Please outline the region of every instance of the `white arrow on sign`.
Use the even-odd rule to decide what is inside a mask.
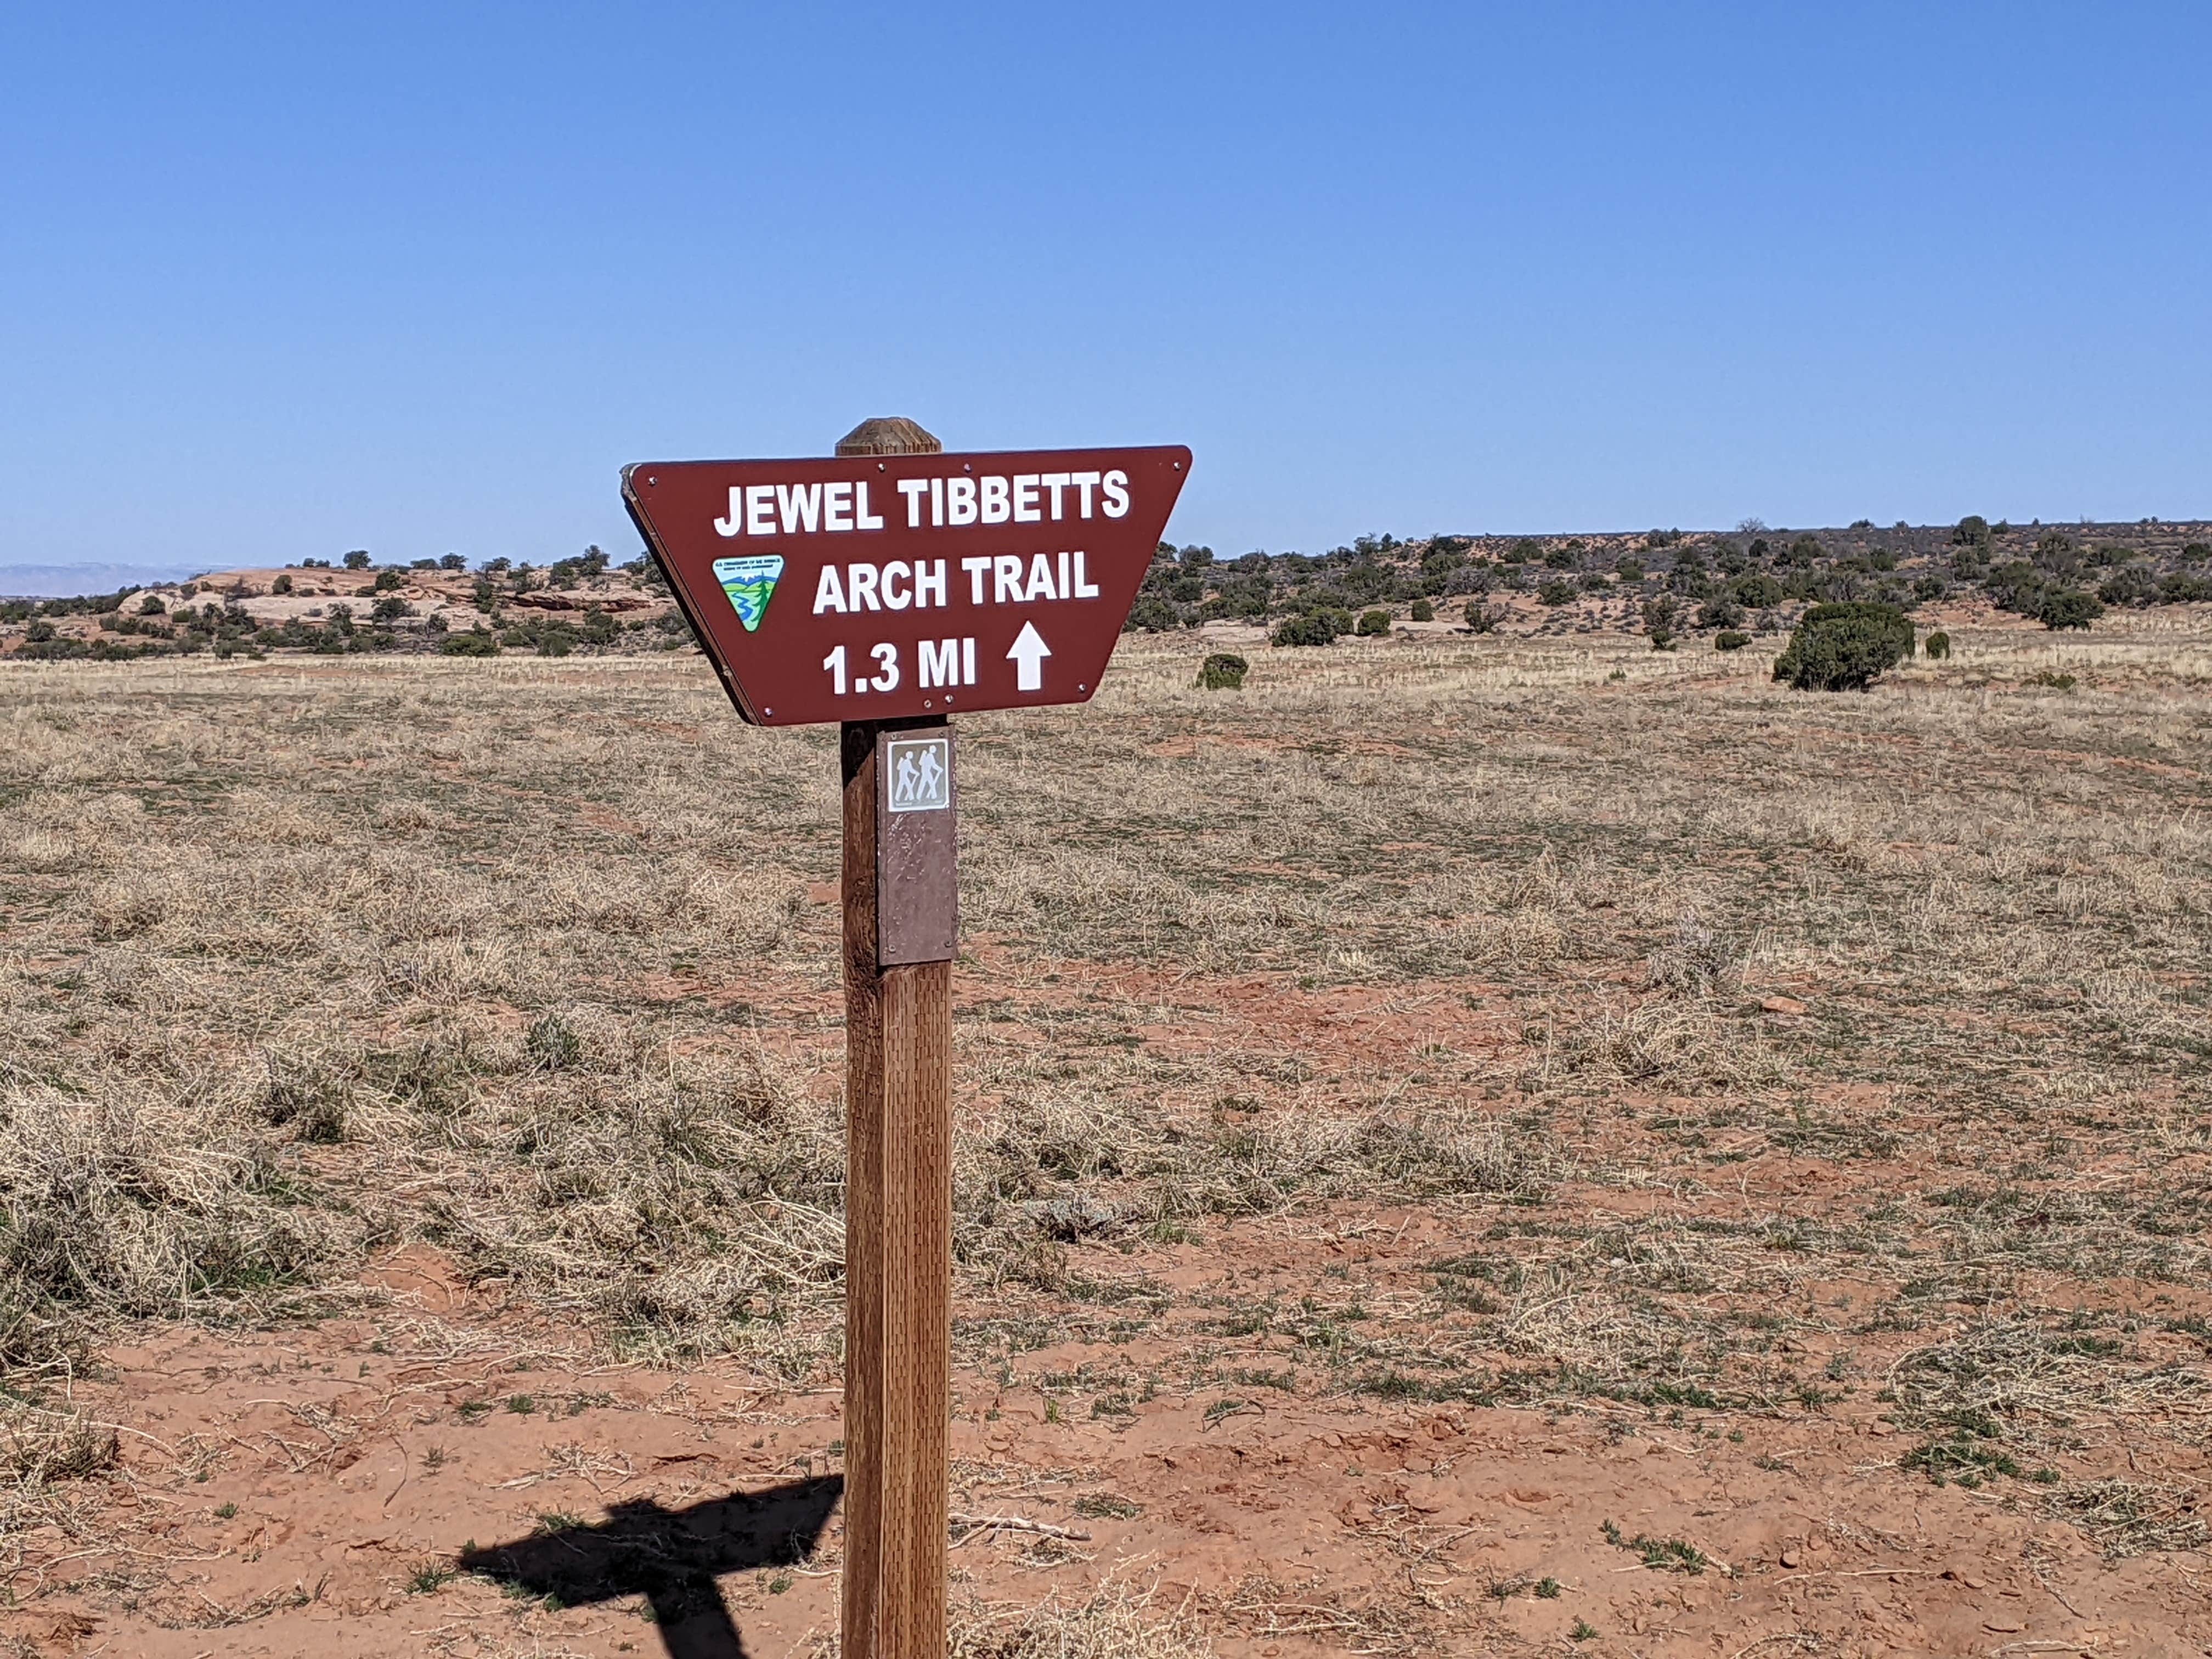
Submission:
[[[1051,655],[1052,652],[1031,623],[1026,623],[1006,654],[1007,659],[1017,663],[1017,690],[1022,691],[1035,691],[1042,689],[1042,659]]]

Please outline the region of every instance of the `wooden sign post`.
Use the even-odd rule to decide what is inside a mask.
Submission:
[[[840,724],[848,1109],[845,1550],[842,1615],[845,1659],[944,1659],[948,1539],[950,1390],[951,967],[957,951],[957,760],[951,714],[1087,702],[1096,690],[1191,464],[1183,447],[951,454],[910,420],[866,421],[826,459],[640,464],[623,470],[624,502],[740,714],[754,725]]]
[[[842,1610],[842,1651],[852,1659],[941,1659],[945,1645],[950,1389],[951,957],[957,936],[957,863],[949,720],[848,721],[842,726],[843,953],[847,1017],[845,1541]],[[946,805],[927,812],[890,811],[896,768],[888,753],[895,738],[943,738]],[[869,421],[838,444],[838,455],[938,453],[939,442],[910,421]],[[915,858],[903,820],[927,818],[942,844]]]

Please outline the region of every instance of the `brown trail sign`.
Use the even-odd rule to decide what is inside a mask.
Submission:
[[[886,451],[875,438],[831,459],[649,464],[624,469],[624,501],[745,720],[775,725],[871,720],[1087,700],[1095,690],[1190,466],[1182,447],[945,455],[934,449]]]
[[[846,1476],[842,1650],[848,1659],[941,1659],[945,1651],[950,1400],[951,963],[957,951],[957,769],[951,713],[1087,701],[1095,691],[1190,466],[1181,447],[950,455],[910,420],[873,420],[840,441],[835,459],[637,464],[623,472],[624,501],[743,718],[758,724],[842,723],[843,945],[848,1046]]]

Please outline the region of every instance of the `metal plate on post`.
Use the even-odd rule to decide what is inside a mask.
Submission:
[[[952,731],[948,721],[884,726],[877,734],[878,962],[880,967],[951,960],[956,957],[957,939],[957,792]]]

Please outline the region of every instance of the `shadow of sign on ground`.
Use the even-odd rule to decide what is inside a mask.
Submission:
[[[569,1527],[467,1553],[459,1559],[460,1569],[566,1605],[586,1605],[636,1594],[647,1599],[668,1659],[743,1659],[747,1651],[715,1579],[721,1575],[764,1567],[797,1565],[810,1558],[844,1488],[841,1475],[790,1482],[756,1492],[734,1494],[672,1510],[652,1500],[616,1505],[599,1525]]]

